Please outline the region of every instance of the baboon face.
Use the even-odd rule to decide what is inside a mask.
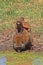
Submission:
[[[24,48],[25,50],[25,44],[22,44],[18,46],[16,43],[13,45],[15,50],[18,52],[21,52]]]

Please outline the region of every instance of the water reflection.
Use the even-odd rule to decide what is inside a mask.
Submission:
[[[43,59],[39,58],[35,58],[33,61],[32,65],[43,65],[43,62],[41,60]]]
[[[6,57],[0,57],[0,65],[6,65]]]

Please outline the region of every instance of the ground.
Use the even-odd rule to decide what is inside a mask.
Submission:
[[[7,62],[7,65],[36,65],[38,64],[34,64],[34,60],[38,58],[42,60],[40,60],[40,65],[43,65],[43,0],[0,0],[0,56],[5,56],[7,60],[6,64]],[[12,45],[13,41],[12,43],[12,37],[14,33],[16,19],[19,17],[21,17],[22,15],[25,19],[25,21],[29,22],[31,26],[33,35],[34,35],[34,49],[30,51],[29,50],[25,51],[24,51],[21,53],[14,52],[16,51],[14,49],[13,51]]]

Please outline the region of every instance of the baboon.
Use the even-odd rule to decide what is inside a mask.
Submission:
[[[18,21],[17,20],[16,25],[17,33],[14,34],[13,39],[13,47],[17,52],[21,52],[22,50],[26,50],[28,48],[30,50],[32,46],[32,42],[31,33],[26,30],[23,26],[22,22]]]

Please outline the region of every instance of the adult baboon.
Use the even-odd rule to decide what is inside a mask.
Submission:
[[[13,48],[18,52],[19,52],[28,48],[30,50],[32,46],[32,41],[31,32],[29,30],[29,32],[24,28],[22,23],[19,21],[17,21],[16,24],[17,33],[14,34],[13,39]]]

